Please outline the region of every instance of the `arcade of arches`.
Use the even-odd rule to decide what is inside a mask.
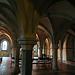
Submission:
[[[15,64],[12,72],[17,74],[20,72],[19,63],[19,58],[23,59],[22,60],[21,71],[21,75],[32,75],[32,58],[37,57],[42,57],[42,55],[47,55],[45,56],[49,57],[53,59],[53,62],[52,69],[57,70],[58,68],[57,62],[64,62],[71,61],[75,61],[75,4],[74,0],[38,0],[0,0],[0,57],[8,57],[15,58]]]

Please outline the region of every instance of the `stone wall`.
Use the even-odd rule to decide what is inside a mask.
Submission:
[[[7,51],[0,51],[0,57],[9,57],[9,52]]]

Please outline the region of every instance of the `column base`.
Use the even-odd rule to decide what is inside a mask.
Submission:
[[[13,68],[12,73],[12,75],[17,74],[21,73],[20,72],[20,69],[16,68]]]
[[[56,66],[52,66],[53,71],[54,70],[58,70],[58,67]]]

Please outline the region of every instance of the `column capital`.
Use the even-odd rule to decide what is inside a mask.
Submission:
[[[20,45],[19,44],[15,44],[11,47],[14,48],[20,48]]]
[[[20,45],[32,45],[36,44],[37,40],[33,38],[19,38],[18,41]]]
[[[31,50],[35,44],[36,44],[37,40],[33,38],[19,38],[18,41],[22,48],[22,50]]]

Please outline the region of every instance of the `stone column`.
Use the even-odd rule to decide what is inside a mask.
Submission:
[[[75,60],[75,37],[74,39],[74,62]]]
[[[12,58],[15,58],[15,49],[16,48],[12,47]]]
[[[35,43],[35,40],[33,39],[18,39],[19,42],[21,46],[22,50],[22,61],[21,65],[22,63],[21,70],[21,75],[32,75],[32,53],[33,47]]]
[[[59,40],[59,44],[60,54],[60,62],[62,62],[62,53],[63,45],[61,44],[61,40]]]
[[[53,68],[52,66],[53,70],[57,70],[58,69],[57,60],[57,54],[58,44],[54,44],[52,45],[53,53]]]
[[[12,71],[12,74],[16,74],[20,73],[19,62],[19,55],[20,45],[15,45],[13,46],[15,50],[15,58],[14,67]]]
[[[33,48],[32,54],[32,58],[34,58],[34,50]]]
[[[60,50],[60,62],[62,62],[62,47]]]
[[[44,50],[44,54],[47,55],[47,48],[45,46]]]
[[[38,53],[38,57],[42,57],[42,48],[44,47],[40,47]]]

